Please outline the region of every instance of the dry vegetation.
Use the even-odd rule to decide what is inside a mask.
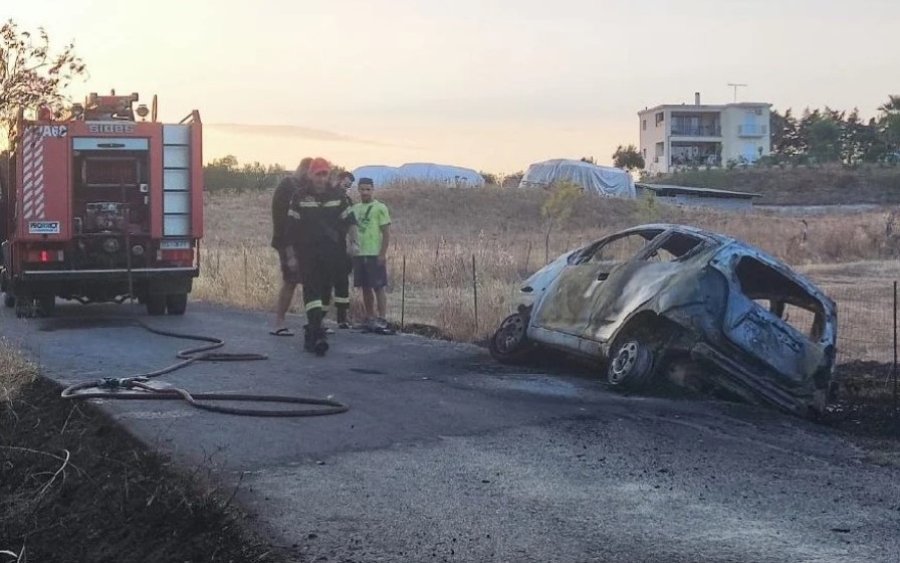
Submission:
[[[11,403],[16,397],[21,388],[35,380],[37,371],[34,366],[24,358],[18,350],[8,339],[0,337],[0,404]]]
[[[553,231],[547,253],[541,208],[546,195],[539,192],[494,189],[474,190],[408,188],[379,191],[379,197],[392,208],[395,237],[389,265],[392,281],[390,315],[400,321],[404,256],[406,260],[405,322],[437,327],[447,337],[462,340],[482,340],[513,307],[519,282],[545,263],[545,258],[622,228],[647,222],[675,222],[691,224],[730,234],[758,246],[811,274],[840,304],[843,359],[887,359],[889,352],[891,281],[900,277],[895,258],[898,245],[889,211],[799,218],[763,213],[747,215],[685,210],[663,206],[652,200],[629,202],[583,198],[565,228]],[[194,297],[256,309],[270,309],[279,281],[277,258],[268,245],[270,233],[270,193],[216,194],[207,199],[207,226],[201,278],[196,285]],[[478,293],[478,325],[476,330],[472,276],[472,255],[476,265]]]

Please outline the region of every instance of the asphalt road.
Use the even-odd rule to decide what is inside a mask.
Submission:
[[[180,403],[106,400],[102,406],[143,441],[171,456],[186,469],[209,468],[216,478],[235,484],[244,474],[237,500],[254,514],[275,544],[289,548],[303,561],[760,561],[900,561],[900,466],[875,463],[864,445],[825,428],[760,409],[711,401],[624,396],[607,390],[595,377],[563,370],[553,373],[499,368],[481,349],[405,336],[381,336],[341,333],[332,338],[333,352],[325,359],[309,357],[300,350],[301,339],[269,337],[266,315],[192,304],[185,318],[148,318],[154,326],[227,338],[227,350],[268,353],[269,361],[237,364],[195,364],[162,380],[194,390],[333,396],[353,407],[344,415],[302,419],[245,418],[202,412]],[[138,308],[60,306],[58,318],[24,321],[0,312],[0,332],[27,347],[49,377],[63,383],[144,371],[170,363],[183,342],[152,335],[109,319],[112,315],[139,314]]]

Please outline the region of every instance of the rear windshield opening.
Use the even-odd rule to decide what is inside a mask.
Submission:
[[[736,274],[743,293],[760,307],[782,320],[801,333],[813,340],[821,339],[824,328],[824,312],[820,303],[798,284],[770,267],[751,257],[742,257],[736,269]]]
[[[694,236],[684,233],[675,232],[666,237],[663,242],[650,258],[665,262],[676,261],[692,253],[701,246],[703,240]]]

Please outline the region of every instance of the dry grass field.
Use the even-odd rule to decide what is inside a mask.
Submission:
[[[20,389],[36,379],[36,367],[24,359],[24,358],[15,346],[5,338],[0,337],[0,405],[13,402]]]
[[[462,190],[406,187],[379,191],[378,196],[390,206],[394,221],[394,234],[389,266],[391,279],[389,316],[400,322],[404,257],[406,261],[404,322],[433,326],[450,339],[483,340],[513,308],[519,282],[544,264],[546,258],[619,229],[640,223],[673,222],[692,224],[732,235],[762,248],[811,275],[839,303],[843,360],[864,359],[887,360],[890,355],[892,280],[900,278],[896,257],[897,243],[889,211],[799,218],[778,216],[772,213],[730,214],[669,208],[650,200],[631,202],[583,197],[565,227],[551,232],[549,253],[545,247],[545,221],[540,213],[546,193],[502,189]],[[277,259],[268,245],[270,234],[270,193],[210,194],[206,204],[206,236],[202,253],[202,275],[195,287],[195,298],[256,309],[270,309],[280,280]],[[473,255],[478,289],[478,317],[476,326],[472,272]]]

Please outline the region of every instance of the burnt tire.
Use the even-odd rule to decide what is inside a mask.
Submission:
[[[14,308],[16,304],[16,299],[14,295],[9,292],[4,293],[3,303],[6,308]]]
[[[166,296],[166,308],[169,315],[184,315],[187,307],[188,299],[188,295],[185,293],[181,293],[177,294],[171,294]]]
[[[161,294],[149,294],[145,304],[147,312],[150,316],[157,316],[164,315],[166,311],[166,296]]]
[[[517,313],[506,318],[492,336],[489,345],[490,354],[496,361],[506,364],[518,364],[526,362],[534,355],[535,345],[527,337],[528,316]]]
[[[647,336],[631,334],[626,334],[615,343],[609,358],[607,373],[607,380],[610,385],[624,389],[637,391],[649,389],[655,383],[657,362],[660,352]]]

